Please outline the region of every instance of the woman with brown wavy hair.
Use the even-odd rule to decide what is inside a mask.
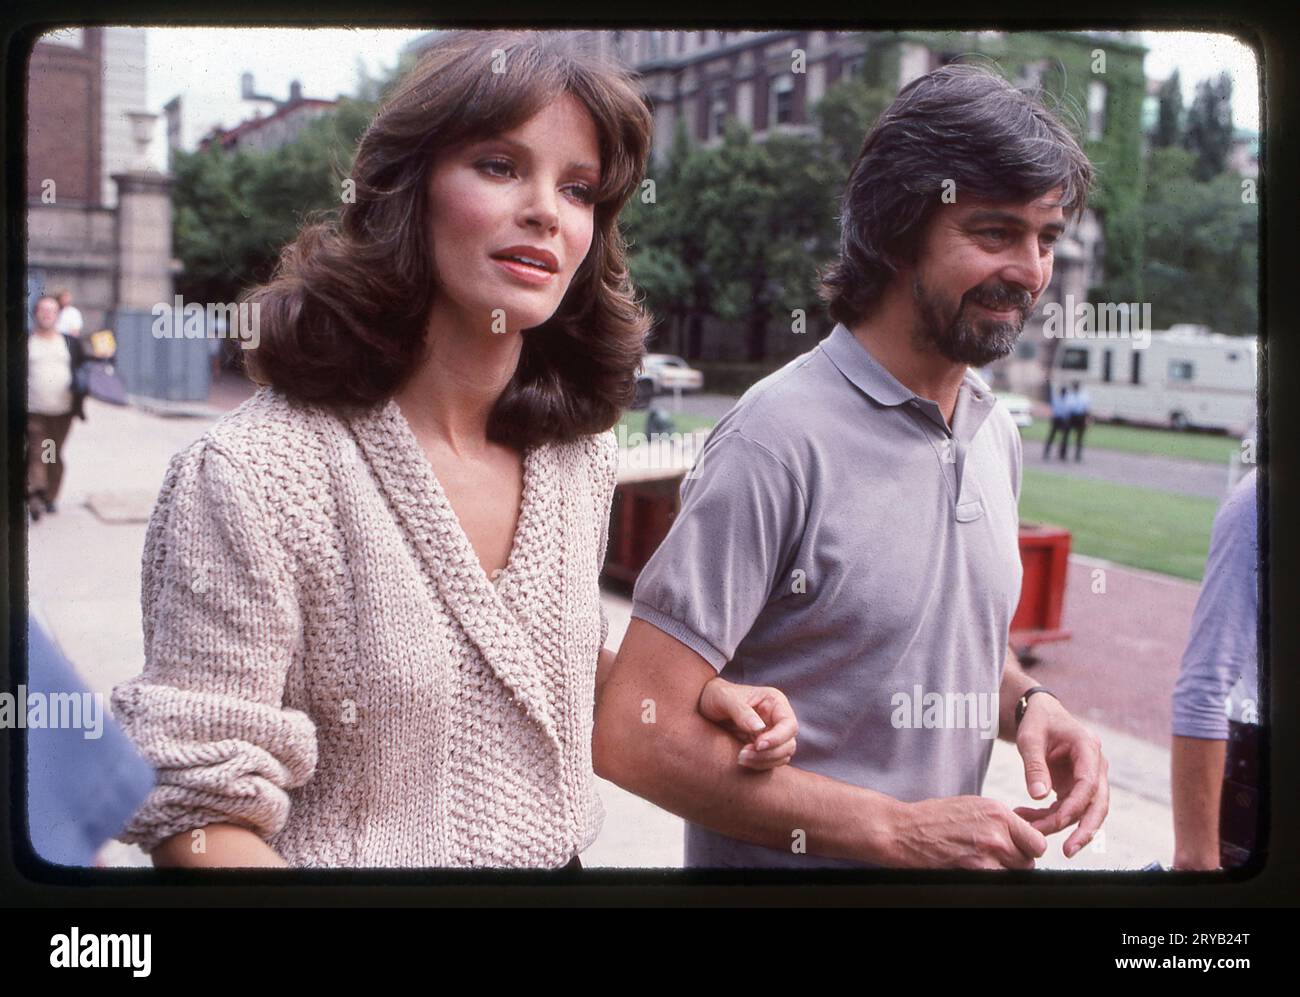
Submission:
[[[652,118],[631,80],[539,33],[457,32],[439,40],[383,104],[359,145],[354,167],[355,203],[344,203],[337,223],[309,225],[283,254],[275,278],[249,295],[261,325],[250,369],[264,388],[172,461],[149,525],[143,559],[145,672],[113,692],[117,715],[157,771],[157,785],[120,837],[150,850],[157,865],[572,867],[601,827],[590,748],[595,692],[613,659],[597,588],[618,461],[612,427],[631,398],[648,322],[633,296],[616,218],[644,172]],[[788,762],[794,721],[780,693],[716,681],[699,709],[744,739],[760,729],[770,746],[739,761],[760,770]]]

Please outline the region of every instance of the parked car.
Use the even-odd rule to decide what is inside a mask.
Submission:
[[[1033,425],[1032,404],[1030,399],[1022,395],[1008,392],[994,392],[996,399],[1006,407],[1018,427],[1025,428]]]
[[[647,354],[638,375],[638,380],[646,379],[650,382],[655,393],[669,392],[679,388],[684,392],[702,390],[704,382],[703,373],[690,367],[682,358],[665,354]]]

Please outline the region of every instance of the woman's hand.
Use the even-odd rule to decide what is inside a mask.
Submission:
[[[728,730],[746,744],[737,757],[741,766],[759,770],[768,770],[788,763],[796,750],[797,721],[792,708],[784,694],[776,688],[739,685],[715,677],[705,684],[698,703],[698,710],[702,716]]]

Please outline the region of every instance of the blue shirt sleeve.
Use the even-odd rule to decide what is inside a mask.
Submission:
[[[1256,499],[1254,471],[1238,484],[1215,518],[1203,584],[1195,608],[1189,638],[1173,695],[1172,730],[1178,736],[1212,739],[1227,739],[1229,708],[1236,707],[1233,715],[1258,711],[1257,647],[1258,595]],[[1242,688],[1247,702],[1230,704],[1229,696],[1235,686]]]
[[[100,847],[118,832],[153,787],[154,771],[139,755],[104,705],[105,696],[88,692],[73,669],[39,625],[28,616],[28,701],[39,696],[47,703],[77,698],[78,727],[53,725],[53,708],[47,711],[44,723],[27,728],[28,823],[32,849],[45,861],[61,865],[90,866]]]

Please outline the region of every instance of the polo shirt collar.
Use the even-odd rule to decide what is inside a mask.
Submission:
[[[943,417],[935,402],[921,397],[901,383],[881,365],[842,323],[837,323],[829,336],[821,342],[821,347],[842,374],[860,390],[881,405],[896,406],[914,401],[918,407],[925,409],[934,421],[943,424]],[[963,378],[954,415],[955,430],[960,438],[970,440],[996,404],[996,398],[987,383],[969,367]]]
[[[820,346],[835,365],[850,382],[878,403],[887,406],[896,406],[918,397],[879,364],[843,324],[839,322]]]

